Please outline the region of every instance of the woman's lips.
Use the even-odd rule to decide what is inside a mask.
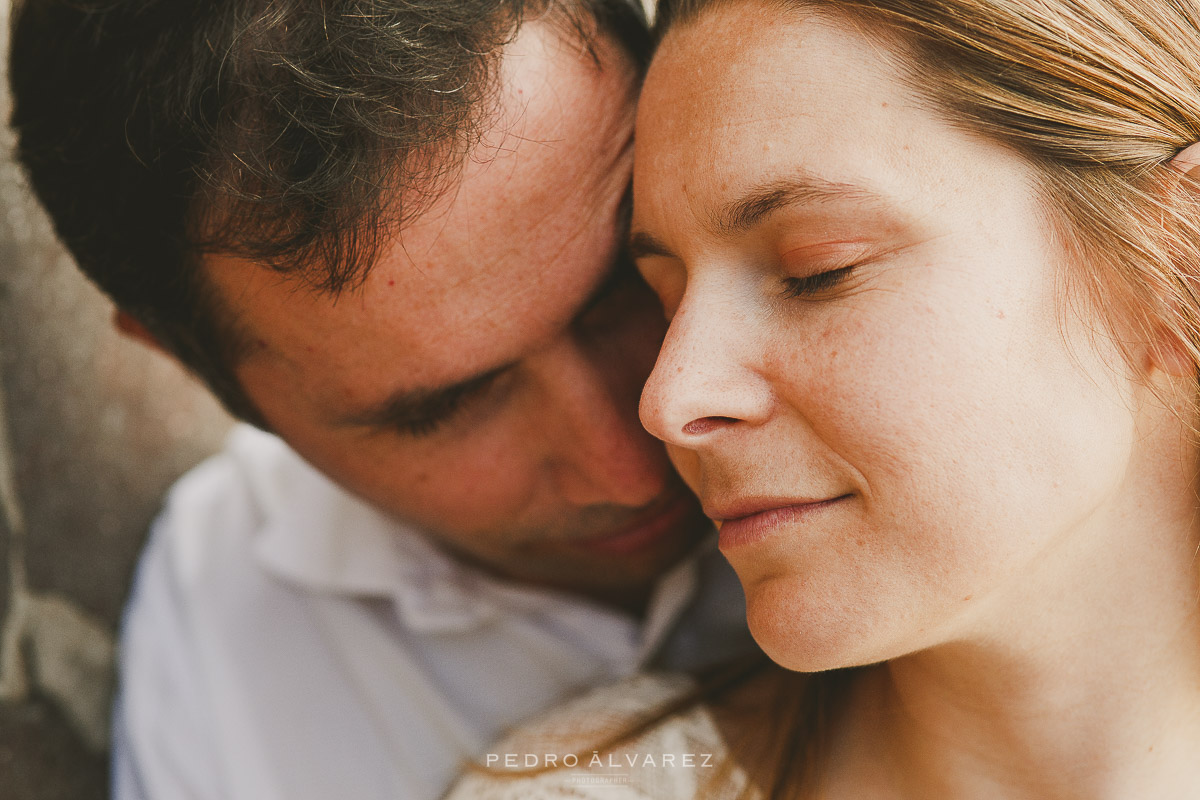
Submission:
[[[706,512],[717,523],[719,530],[719,546],[722,552],[764,539],[785,525],[804,522],[852,495],[847,494],[822,500],[750,500],[713,509],[706,508]]]

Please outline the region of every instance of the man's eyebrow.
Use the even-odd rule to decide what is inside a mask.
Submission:
[[[333,423],[338,427],[375,427],[402,426],[407,423],[418,422],[427,418],[480,390],[517,365],[516,361],[493,368],[447,386],[404,390],[373,406],[338,416]],[[611,269],[591,290],[572,318],[577,319],[596,307],[626,277],[624,267],[628,266],[628,254],[619,254]],[[627,190],[618,211],[618,224],[627,226],[631,205],[631,193]]]
[[[790,206],[815,204],[834,201],[850,201],[864,203],[878,203],[881,199],[878,195],[863,188],[850,184],[834,182],[806,174],[771,180],[752,186],[739,197],[727,203],[710,218],[710,228],[722,236],[733,236],[748,231],[777,211]],[[645,231],[634,231],[630,237],[629,251],[635,259],[647,256],[674,257],[674,253],[659,239]]]
[[[337,418],[334,424],[339,427],[383,427],[409,424],[427,419],[458,401],[483,388],[515,366],[515,363],[508,363],[446,386],[430,388],[419,388],[399,391],[376,405],[349,413]]]

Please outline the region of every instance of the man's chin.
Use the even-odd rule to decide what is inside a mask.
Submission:
[[[539,559],[538,575],[531,574],[534,570],[518,574],[509,574],[510,578],[533,586],[586,597],[612,607],[622,608],[635,614],[641,614],[661,577],[695,550],[705,532],[703,526],[697,525],[688,534],[680,531],[649,546],[627,552],[598,552],[593,549],[577,549],[570,553],[558,551],[555,558]]]
[[[570,545],[572,549],[604,559],[643,559],[658,560],[673,553],[678,557],[703,535],[708,527],[707,521],[702,515],[695,500],[691,495],[680,493],[668,502],[635,517],[626,524],[598,536],[572,541]]]
[[[538,537],[504,550],[494,549],[486,554],[455,546],[451,541],[442,543],[460,558],[503,578],[521,583],[594,597],[616,598],[623,593],[636,594],[649,591],[657,579],[695,549],[701,541],[712,535],[713,527],[690,492],[678,492],[608,526],[600,526],[592,519],[588,527],[603,530],[600,534],[573,537],[565,535]],[[570,530],[573,526],[560,524],[555,528]]]
[[[567,543],[556,548],[554,555],[543,562],[548,568],[557,557],[554,582],[561,588],[582,593],[609,592],[649,590],[658,578],[696,549],[700,542],[712,534],[712,524],[696,509],[689,506],[686,511],[671,513],[669,517],[621,530],[613,535]]]

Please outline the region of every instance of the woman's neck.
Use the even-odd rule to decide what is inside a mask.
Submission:
[[[1109,507],[1099,511],[1010,587],[1001,587],[939,645],[865,671],[834,739],[828,796],[839,797],[838,786],[858,786],[848,797],[946,798],[1194,798],[1200,781],[1200,540],[1195,499],[1186,475],[1196,473],[1176,460],[1176,470],[1147,471]]]
[[[866,711],[855,716],[873,730],[858,733],[863,757],[873,753],[881,768],[882,785],[903,789],[898,797],[1029,798],[1192,798],[1200,778],[1200,668],[1189,677],[1179,667],[1183,659],[1165,651],[1089,669],[1080,665],[1041,669],[1031,665],[1005,664],[989,653],[948,652],[940,660],[913,659],[914,663],[895,663],[865,678],[855,701]],[[955,677],[968,663],[975,669],[970,682]],[[1122,666],[1129,671],[1116,675],[1113,666]]]

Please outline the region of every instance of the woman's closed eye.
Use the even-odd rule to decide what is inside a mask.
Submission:
[[[783,279],[784,287],[783,294],[786,299],[812,299],[817,298],[823,293],[835,288],[851,275],[858,265],[854,264],[802,277],[787,277]]]

